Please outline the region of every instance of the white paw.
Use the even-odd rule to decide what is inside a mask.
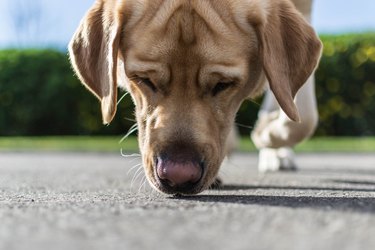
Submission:
[[[292,171],[296,170],[295,158],[295,154],[291,148],[283,148],[275,149],[269,148],[265,148],[260,150],[259,154],[259,158],[258,169],[260,173],[279,171]]]

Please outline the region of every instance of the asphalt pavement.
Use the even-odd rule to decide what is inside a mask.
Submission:
[[[75,153],[4,153],[0,154],[0,250],[44,250],[59,249],[63,250],[130,249],[194,250],[247,249],[283,249],[287,250],[322,249],[332,250],[375,249],[375,154],[298,154],[299,171],[259,175],[256,170],[257,158],[255,154],[236,154],[226,162],[220,174],[225,184],[220,190],[210,190],[196,196],[178,198],[160,194],[149,187],[140,166],[139,155],[125,156],[119,154]]]

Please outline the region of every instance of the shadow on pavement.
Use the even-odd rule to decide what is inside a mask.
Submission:
[[[371,197],[326,197],[318,196],[320,197],[308,196],[283,196],[261,195],[197,195],[199,196],[183,197],[173,198],[176,199],[191,200],[203,202],[228,203],[250,205],[257,205],[278,207],[297,208],[307,208],[331,210],[338,210],[350,212],[358,212],[375,213],[375,198]]]
[[[360,212],[375,213],[375,183],[369,181],[347,180],[335,180],[333,179],[329,181],[338,184],[361,185],[361,187],[328,187],[306,186],[295,186],[261,185],[222,185],[215,190],[224,191],[255,190],[288,190],[299,194],[295,196],[279,195],[234,195],[230,194],[206,195],[200,195],[188,197],[180,197],[175,199],[193,200],[203,202],[210,202],[227,203],[251,205],[260,205],[280,207],[299,208],[309,208]],[[343,192],[342,196],[348,196],[348,192],[365,192],[363,193],[370,192],[369,197],[360,197],[356,197],[356,194],[352,194],[351,197],[337,197],[340,193],[333,195],[326,192]],[[318,191],[320,192],[309,196],[300,196],[298,191]]]
[[[373,190],[375,191],[375,181],[359,180],[331,180],[331,182],[342,184],[360,185],[363,185],[374,186]]]
[[[286,190],[292,190],[296,191],[301,190],[324,191],[332,191],[353,192],[375,192],[375,187],[370,188],[356,187],[324,187],[302,186],[304,187],[298,186],[287,186],[267,185],[224,185],[222,186],[214,189],[219,190],[228,191],[243,190],[247,190],[264,189],[269,190],[267,189]],[[336,183],[340,183],[344,184],[345,183],[351,184],[353,183],[342,181],[338,181],[337,179]]]

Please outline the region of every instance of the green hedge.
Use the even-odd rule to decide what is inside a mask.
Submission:
[[[325,36],[321,37],[324,44],[323,56],[318,71],[317,69],[316,78],[317,83],[316,90],[320,116],[320,125],[316,134],[323,135],[375,135],[375,34],[355,34],[357,35]]]
[[[101,122],[100,107],[96,98],[85,90],[73,74],[66,53],[51,50],[6,50],[0,52],[0,135],[67,135],[116,134],[121,133],[134,123],[118,116],[111,126],[103,126]],[[127,99],[122,102],[119,113],[132,116],[131,100]]]
[[[99,102],[85,90],[73,74],[66,54],[55,50],[2,50],[0,54],[0,135],[87,135],[110,134],[124,134],[134,124],[133,111],[134,107],[128,95],[121,101],[116,119],[108,126],[102,126]],[[322,60],[316,75],[317,82],[316,87],[320,116],[320,124],[316,135],[375,135],[375,34],[362,34],[359,35],[321,36],[325,46]],[[250,127],[254,124],[260,100],[255,101],[248,101],[243,104],[237,117],[238,123],[246,125]],[[246,127],[239,127],[242,134],[249,134],[250,128]]]

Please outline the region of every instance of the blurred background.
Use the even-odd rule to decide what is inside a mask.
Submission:
[[[105,136],[112,135],[118,141],[134,125],[133,106],[130,96],[126,96],[121,100],[115,120],[108,126],[102,126],[99,102],[85,90],[73,74],[68,60],[66,47],[79,22],[94,0],[0,0],[0,149],[11,147],[10,143],[32,136]],[[320,117],[320,123],[314,138],[329,138],[336,141],[349,137],[348,144],[356,138],[366,139],[365,149],[375,151],[374,141],[375,127],[375,0],[314,0],[313,24],[324,42],[324,51],[320,66],[316,74],[316,88]],[[253,124],[254,124],[261,99],[254,101],[248,101],[243,104],[237,117],[240,134],[248,138]],[[71,140],[77,142],[79,137]],[[33,147],[37,144],[29,144]]]

